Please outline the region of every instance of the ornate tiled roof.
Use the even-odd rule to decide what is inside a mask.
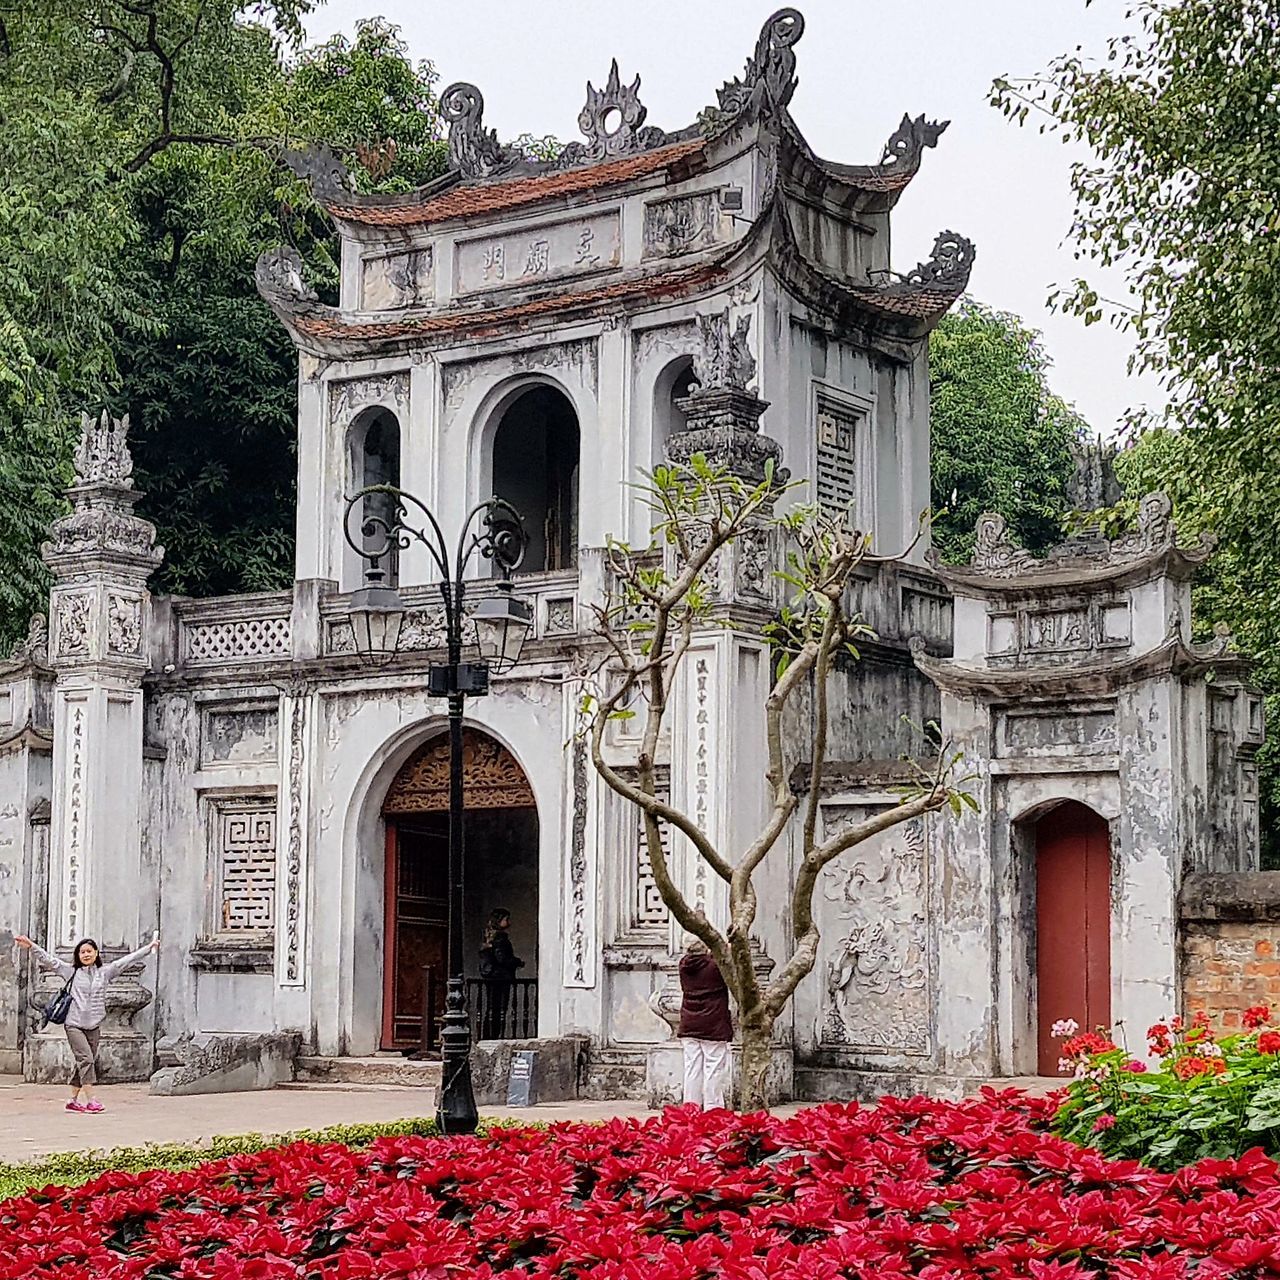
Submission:
[[[569,143],[554,160],[537,161],[499,143],[495,132],[483,123],[484,99],[478,87],[460,82],[449,86],[440,96],[441,113],[449,128],[449,174],[405,198],[356,195],[339,158],[327,148],[285,153],[290,166],[310,181],[318,198],[345,225],[375,229],[408,227],[523,208],[560,197],[610,187],[699,160],[712,142],[740,124],[757,125],[776,136],[786,136],[802,155],[806,184],[833,183],[852,193],[893,196],[907,186],[919,168],[923,150],[934,146],[947,124],[905,115],[875,165],[847,166],[819,159],[804,143],[787,108],[797,85],[795,45],[805,30],[804,18],[795,8],[784,8],[769,16],[742,73],[718,89],[716,105],[705,108],[694,126],[671,133],[645,123],[648,112],[639,99],[640,77],[624,84],[615,61],[602,89],[587,85],[587,102],[577,117],[586,141]]]
[[[683,165],[692,167],[706,147],[704,139],[695,139],[578,169],[538,174],[501,181],[457,184],[415,203],[379,204],[347,204],[331,201],[327,208],[341,221],[376,227],[407,227],[506,211],[531,206],[559,197],[602,189]]]
[[[722,265],[715,263],[638,277],[594,289],[573,291],[546,296],[505,307],[375,321],[348,322],[337,313],[298,314],[292,318],[292,325],[303,336],[324,340],[373,342],[445,336],[463,331],[473,338],[548,315],[561,315],[569,311],[606,312],[622,308],[628,304],[679,295],[721,279],[725,275]]]

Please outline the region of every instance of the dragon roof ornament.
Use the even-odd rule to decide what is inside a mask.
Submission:
[[[793,48],[804,32],[805,21],[799,10],[790,7],[777,10],[763,24],[753,55],[747,62],[742,76],[725,83],[717,93],[719,111],[711,114],[724,118],[756,118],[769,111],[780,111],[788,105],[797,87],[796,58]]]
[[[702,393],[717,390],[746,390],[756,371],[756,362],[747,343],[751,319],[749,314],[740,317],[735,328],[731,329],[728,308],[720,312],[698,315],[699,345],[693,359],[693,375]]]
[[[112,418],[109,411],[104,409],[98,418],[83,413],[81,419],[81,438],[74,455],[75,482],[77,486],[104,484],[124,488],[132,488],[133,463],[127,443],[129,414],[118,420]]]
[[[949,121],[928,121],[923,114],[913,119],[909,113],[904,113],[902,121],[886,143],[879,165],[879,169],[899,173],[914,173],[919,167],[924,149],[935,147],[941,135],[949,126]]]
[[[441,115],[449,124],[449,144],[450,166],[466,178],[489,178],[513,168],[522,158],[519,153],[499,144],[495,130],[483,128],[484,99],[479,89],[470,83],[459,82],[448,87],[440,96]]]
[[[929,260],[919,264],[903,278],[903,284],[909,287],[945,290],[960,293],[967,287],[976,251],[973,241],[952,231],[943,231],[937,235]]]

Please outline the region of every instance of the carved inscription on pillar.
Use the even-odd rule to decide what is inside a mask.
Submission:
[[[569,904],[567,971],[570,985],[587,986],[587,949],[586,904],[587,880],[586,835],[588,802],[587,789],[587,746],[585,740],[580,737],[574,739],[572,750],[572,778],[573,806],[569,863]]]
[[[83,886],[86,760],[85,751],[87,709],[83,700],[67,704],[70,722],[65,819],[65,865],[63,891],[63,916],[61,940],[64,945],[74,945],[80,935],[82,919],[81,913]]]
[[[927,894],[927,834],[923,818],[886,831],[826,867],[821,884],[828,915],[838,922],[826,929],[825,987],[821,1039],[825,1046],[875,1053],[928,1054],[930,1047],[930,981],[926,926]],[[824,830],[827,835],[866,818],[874,811],[867,806],[824,806]]]
[[[618,266],[621,259],[620,221],[616,211],[603,214],[540,225],[522,231],[484,236],[456,243],[454,293],[460,294],[505,287],[536,284],[544,280]]]
[[[303,870],[303,790],[306,725],[306,699],[299,693],[293,698],[290,729],[288,781],[289,815],[288,847],[285,876],[284,964],[286,985],[302,985],[302,934],[304,881]]]
[[[711,664],[707,656],[698,656],[694,662],[695,701],[694,792],[693,814],[696,825],[704,832],[708,830],[711,814]],[[695,863],[694,878],[694,902],[697,910],[705,912],[707,907],[707,864],[702,857],[693,851]]]

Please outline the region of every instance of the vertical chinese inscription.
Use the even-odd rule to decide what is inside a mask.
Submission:
[[[705,833],[708,829],[711,796],[710,783],[710,663],[704,655],[695,660],[695,741],[694,764],[694,819],[699,829]],[[696,909],[705,913],[707,905],[707,869],[705,860],[695,850],[694,897]]]
[[[289,830],[286,872],[285,971],[288,983],[298,983],[300,979],[301,943],[303,827],[302,808],[306,712],[304,695],[300,691],[294,696],[291,717],[289,763]]]
[[[84,758],[86,711],[84,704],[77,702],[71,710],[70,750],[68,764],[68,794],[66,816],[67,823],[63,942],[68,945],[74,945],[80,935],[83,857],[85,762]]]
[[[586,922],[587,863],[586,858],[587,798],[587,748],[585,740],[580,737],[574,739],[572,751],[572,816],[570,862],[569,971],[573,984],[586,985],[586,955],[587,951]]]

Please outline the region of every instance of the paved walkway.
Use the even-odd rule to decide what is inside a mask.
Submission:
[[[145,1083],[102,1086],[101,1097],[108,1110],[95,1115],[65,1112],[66,1086],[26,1084],[17,1076],[0,1076],[0,1162],[21,1162],[60,1152],[81,1151],[157,1143],[197,1143],[215,1136],[252,1133],[279,1134],[340,1124],[381,1122],[434,1115],[434,1092],[414,1087],[367,1089],[278,1090],[171,1097],[151,1096]],[[546,1123],[654,1115],[640,1103],[575,1101],[525,1108],[483,1107],[482,1115]],[[1001,1087],[1016,1087],[1039,1093],[1061,1083],[1032,1077],[991,1082]],[[793,1114],[799,1105],[777,1107],[778,1114]]]
[[[64,1086],[27,1084],[13,1076],[0,1076],[0,1162],[20,1162],[53,1153],[172,1142],[195,1143],[215,1136],[254,1133],[276,1134],[335,1125],[395,1120],[434,1115],[434,1092],[412,1087],[365,1090],[280,1090],[173,1097],[150,1096],[146,1083],[102,1086],[100,1096],[108,1110],[96,1115],[70,1113],[63,1110],[67,1092]],[[652,1115],[642,1104],[621,1101],[604,1103],[581,1101],[518,1109],[482,1107],[482,1114],[547,1123],[562,1120],[600,1120],[618,1116]]]

